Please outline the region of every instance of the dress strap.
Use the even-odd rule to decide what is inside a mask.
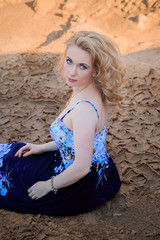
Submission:
[[[65,116],[71,112],[76,106],[77,105],[82,102],[86,102],[90,104],[95,110],[97,114],[98,119],[98,123],[95,132],[97,130],[99,122],[99,114],[97,109],[93,103],[87,100],[82,100],[78,102],[72,107],[72,108],[67,111],[61,119],[63,120]]]

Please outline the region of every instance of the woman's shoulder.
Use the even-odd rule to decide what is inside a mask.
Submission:
[[[94,101],[90,101],[92,100],[90,99],[86,98],[88,99],[82,99],[76,102],[74,106],[72,107],[76,109],[72,112],[78,115],[79,117],[80,115],[80,114],[84,116],[85,115],[89,118],[95,115],[95,113],[98,114],[97,106],[95,105],[97,105]]]
[[[88,112],[88,116],[90,111],[95,112],[100,116],[106,114],[106,115],[108,114],[109,106],[106,106],[104,102],[102,100],[100,96],[96,95],[92,96],[87,96],[87,95],[80,98],[75,99],[75,100],[70,107],[71,109],[74,108],[79,112],[80,111],[85,114],[86,113]]]
[[[71,118],[73,130],[76,134],[77,132],[81,134],[85,131],[85,135],[88,134],[90,135],[92,132],[94,135],[95,131],[95,130],[98,124],[99,119],[99,115],[98,117],[97,114],[94,108],[91,104],[90,105],[88,99],[86,103],[86,101],[82,101],[78,104],[77,105],[74,110],[71,114]]]

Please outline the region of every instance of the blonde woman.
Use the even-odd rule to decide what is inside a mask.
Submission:
[[[1,144],[0,149],[1,162],[0,163],[0,207],[6,209],[19,212],[36,213],[51,215],[72,215],[87,212],[107,201],[115,196],[121,185],[117,169],[113,161],[105,148],[106,134],[106,126],[109,107],[119,105],[123,98],[122,89],[124,73],[116,46],[109,38],[97,33],[83,31],[75,34],[66,42],[66,50],[63,55],[60,63],[59,68],[62,73],[62,77],[72,89],[72,95],[64,109],[51,125],[50,130],[53,141],[42,145],[21,143]]]

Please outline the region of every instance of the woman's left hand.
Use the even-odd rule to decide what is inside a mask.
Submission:
[[[51,187],[50,180],[46,181],[40,181],[31,186],[28,190],[29,196],[31,198],[34,200],[36,200],[44,196],[49,192],[51,191]]]

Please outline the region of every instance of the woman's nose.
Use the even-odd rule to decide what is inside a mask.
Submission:
[[[76,66],[74,65],[73,64],[70,70],[70,74],[72,75],[76,75]]]

